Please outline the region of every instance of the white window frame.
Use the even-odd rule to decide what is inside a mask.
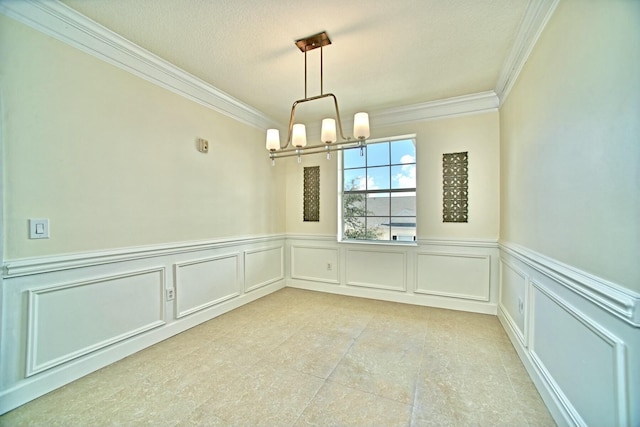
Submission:
[[[377,143],[390,142],[412,139],[415,141],[416,155],[415,163],[416,171],[416,185],[414,189],[416,200],[416,233],[415,240],[406,241],[400,240],[389,240],[359,239],[344,239],[344,233],[343,203],[344,197],[344,166],[343,151],[338,152],[338,181],[338,201],[337,205],[338,217],[338,226],[337,241],[344,243],[388,245],[417,245],[418,227],[417,221],[418,215],[418,190],[417,177],[418,173],[417,152],[418,151],[416,134],[409,134],[383,138],[371,139],[367,141],[367,145],[372,145]],[[412,191],[406,189],[396,190],[383,190],[386,193],[403,192]],[[360,148],[352,148],[357,151]],[[386,166],[392,166],[391,162]]]

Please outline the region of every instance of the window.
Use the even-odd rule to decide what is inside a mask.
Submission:
[[[358,148],[345,150],[342,154],[342,182],[341,207],[342,217],[341,240],[410,241],[416,241],[416,139],[412,136],[367,143],[366,147],[362,150]]]

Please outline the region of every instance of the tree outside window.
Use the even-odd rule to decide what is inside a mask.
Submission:
[[[359,149],[346,150],[343,154],[342,173],[343,182],[342,209],[343,240],[414,241],[416,237],[416,171],[415,138],[404,139],[369,142],[361,155]]]

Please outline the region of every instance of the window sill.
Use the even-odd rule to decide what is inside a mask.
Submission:
[[[342,240],[338,239],[336,243],[343,244],[370,245],[375,246],[402,246],[417,247],[418,245],[417,241],[405,241],[407,242],[399,241],[391,241],[383,240],[385,241],[363,240]]]

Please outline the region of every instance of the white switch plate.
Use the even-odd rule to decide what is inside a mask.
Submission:
[[[29,239],[41,239],[50,237],[49,228],[49,219],[29,219]]]

